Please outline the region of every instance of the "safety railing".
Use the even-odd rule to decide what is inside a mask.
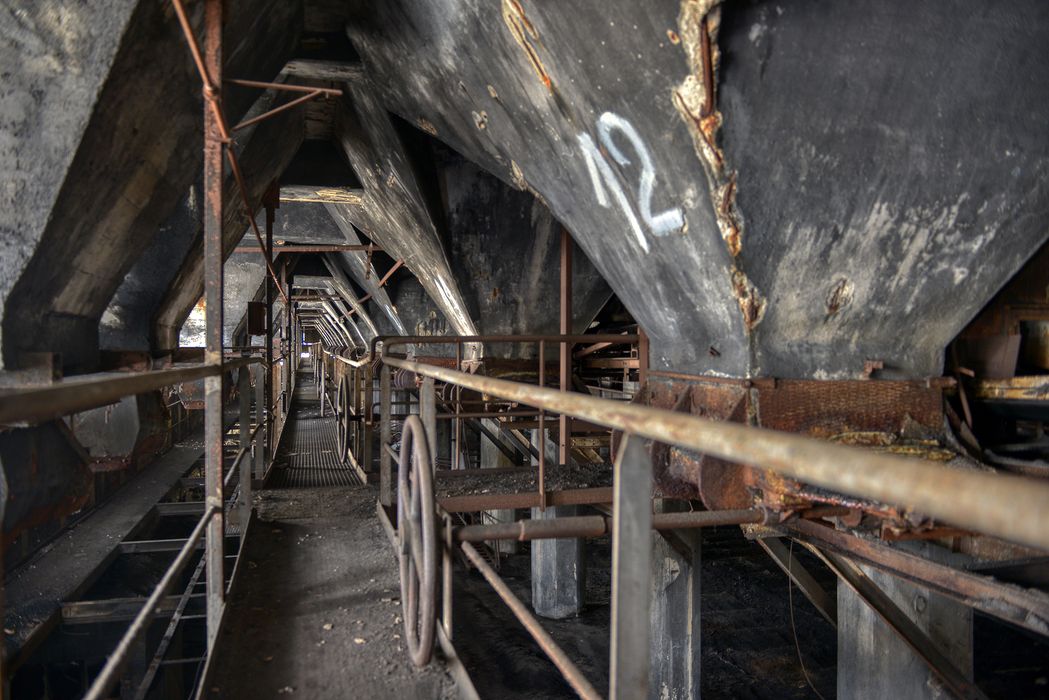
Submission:
[[[927,461],[875,453],[792,434],[732,423],[486,376],[391,356],[387,351],[394,343],[387,338],[381,351],[383,439],[381,453],[381,482],[393,486],[393,459],[398,460],[396,514],[407,644],[415,663],[427,663],[432,646],[431,628],[435,624],[438,547],[443,551],[444,584],[441,629],[451,638],[451,554],[455,546],[486,578],[582,698],[598,697],[596,691],[470,543],[503,539],[524,539],[612,535],[610,697],[636,697],[648,694],[650,624],[648,606],[652,530],[734,523],[779,523],[779,515],[758,509],[653,515],[652,468],[643,438],[759,468],[847,495],[895,505],[959,527],[1049,551],[1049,483],[1025,477],[954,468]],[[391,368],[412,373],[425,383],[420,398],[433,392],[434,382],[600,425],[624,433],[613,468],[611,517],[589,516],[454,527],[449,514],[440,512],[433,492],[432,437],[437,422],[431,410],[405,419],[399,454],[391,447],[388,428]],[[1047,611],[1045,596],[1004,595],[1005,607],[1030,605],[1036,619]],[[800,517],[799,533],[824,529]],[[952,575],[946,570],[929,573],[929,580]],[[478,499],[477,510],[493,507],[484,499]]]
[[[155,370],[99,373],[74,377],[47,384],[27,386],[0,391],[0,424],[21,427],[109,405],[123,398],[193,381],[215,379],[230,371],[238,370],[239,424],[240,443],[238,451],[224,471],[223,438],[226,430],[219,430],[216,445],[205,445],[219,454],[219,459],[205,461],[207,493],[204,512],[151,594],[146,600],[85,695],[89,699],[104,698],[118,681],[131,651],[148,629],[159,604],[192,559],[200,540],[210,528],[219,523],[218,537],[207,537],[203,556],[205,563],[221,568],[219,577],[209,576],[207,582],[207,631],[209,648],[215,637],[225,603],[223,538],[225,514],[237,494],[244,513],[250,512],[252,471],[261,478],[267,458],[263,437],[270,430],[276,406],[266,407],[263,373],[267,370],[261,357],[240,357],[213,364],[193,364]],[[251,391],[250,367],[257,366],[255,392]],[[238,474],[240,482],[229,499],[224,496]],[[255,413],[255,427],[251,427],[252,407]]]
[[[537,378],[540,387],[547,383],[547,348],[557,346],[558,385],[562,391],[567,391],[571,383],[571,348],[574,344],[633,345],[639,342],[639,336],[626,334],[579,334],[557,335],[517,334],[512,335],[444,336],[385,336],[375,338],[372,343],[372,356],[381,358],[380,383],[380,408],[381,444],[388,445],[392,434],[392,383],[389,352],[391,348],[407,345],[437,344],[454,345],[456,349],[455,366],[462,367],[462,348],[469,344],[533,344],[537,350]],[[453,469],[458,468],[463,442],[462,422],[467,416],[483,418],[505,416],[505,412],[486,411],[464,412],[460,386],[449,403],[454,413],[454,446]],[[387,506],[392,506],[391,456],[384,450],[380,450],[380,501]],[[548,496],[546,485],[547,467],[546,449],[544,444],[535,454],[538,464],[536,497],[540,508],[546,508]],[[565,413],[558,417],[558,454],[560,463],[567,463],[571,445],[571,417]],[[433,378],[424,378],[420,390],[420,414],[428,418],[436,415]],[[547,418],[545,409],[538,405],[535,414],[540,434],[544,434]],[[433,430],[430,432],[431,453],[435,447]],[[371,418],[374,414],[369,410],[366,417]],[[376,348],[381,343],[381,354]]]

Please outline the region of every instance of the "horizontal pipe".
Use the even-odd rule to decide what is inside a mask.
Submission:
[[[230,370],[260,362],[260,358],[248,357],[224,361],[222,365],[196,364],[165,369],[130,372],[110,372],[77,376],[45,385],[0,391],[0,425],[40,422],[114,403],[125,397],[153,391],[165,387],[218,375]]]
[[[752,465],[845,494],[887,503],[930,516],[947,523],[1049,551],[1049,484],[1027,477],[953,468],[922,460],[879,454],[797,435],[728,422],[715,421],[672,411],[476,375],[383,356],[386,364],[456,385],[552,411],[738,463]]]
[[[272,251],[274,255],[281,253],[315,253],[338,252],[382,252],[382,248],[368,244],[288,244],[284,245],[274,245]],[[255,246],[239,246],[234,249],[234,253],[243,254],[264,253],[264,251]]]
[[[452,344],[459,345],[469,343],[523,343],[550,342],[583,343],[606,342],[614,344],[633,344],[638,342],[638,335],[598,334],[586,334],[564,335],[555,334],[541,335],[533,334],[531,335],[489,335],[455,336],[451,335],[439,336],[376,336],[371,342],[371,353],[373,357],[377,355],[377,343],[384,343],[383,356],[390,347],[407,344]]]
[[[458,496],[438,497],[438,505],[447,512],[473,512],[489,510],[540,507],[540,494],[536,491],[529,492],[469,494]],[[612,503],[612,487],[594,487],[546,492],[546,506],[572,505],[590,505]]]
[[[566,681],[579,696],[585,700],[599,700],[601,696],[573,662],[568,657],[525,606],[513,593],[506,584],[483,558],[471,544],[463,542],[461,548],[466,556],[481,573],[512,612],[559,670]]]
[[[574,516],[547,519],[525,519],[512,522],[464,526],[454,530],[454,539],[463,542],[479,542],[501,540],[529,541],[533,540],[599,537],[611,533],[612,518],[604,515]],[[765,513],[758,509],[728,510],[657,513],[652,516],[652,526],[654,530],[685,529],[764,522]]]

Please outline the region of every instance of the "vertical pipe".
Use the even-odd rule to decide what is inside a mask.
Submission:
[[[392,466],[390,456],[385,448],[392,440],[391,411],[391,385],[390,366],[384,363],[381,370],[380,389],[381,413],[380,417],[381,439],[379,451],[380,461],[380,503],[388,508],[393,506],[392,491]]]
[[[458,469],[460,466],[460,458],[462,451],[462,422],[459,416],[461,409],[461,387],[455,387],[455,410],[456,418],[454,419],[455,427],[455,453],[452,460],[451,469]],[[456,367],[457,371],[462,371],[462,346],[461,342],[456,342]]]
[[[240,415],[240,448],[245,451],[251,450],[251,419],[250,415],[251,389],[249,376],[250,366],[242,366],[238,371],[238,392]],[[251,461],[246,454],[241,460],[239,467],[240,471],[240,482],[239,503],[241,511],[240,527],[243,534],[252,505],[251,487],[252,471]]]
[[[264,387],[265,397],[263,402],[266,424],[264,428],[265,434],[265,442],[263,462],[268,462],[272,447],[272,432],[273,424],[269,408],[274,404],[274,390],[272,378],[274,328],[273,327],[273,282],[269,274],[264,276],[265,284],[266,322],[265,351],[265,374]],[[279,204],[279,187],[273,182],[268,189],[264,200],[266,216],[266,243],[265,254],[267,269],[272,269],[273,226],[275,221],[275,209]],[[264,415],[260,414],[258,420],[263,420]]]
[[[420,391],[420,416],[426,433],[427,445],[433,457],[432,461],[434,469],[436,469],[436,407],[435,382],[433,378],[427,377],[422,380]]]
[[[284,326],[281,333],[285,336],[282,348],[284,356],[283,389],[285,393],[282,405],[283,412],[286,416],[290,406],[292,395],[293,356],[292,347],[292,307],[289,276],[288,271],[288,261],[285,259],[281,269],[281,286],[285,292],[287,300],[285,310]]]
[[[560,335],[571,334],[572,316],[572,239],[567,229],[562,227],[560,255],[561,259],[560,272]],[[561,414],[559,421],[559,464],[565,465],[569,463],[571,436],[571,420],[566,414]],[[572,346],[566,342],[561,342],[559,358],[560,382],[560,391],[569,391],[571,374],[571,354]],[[540,449],[545,449],[545,444]]]
[[[265,474],[265,436],[266,426],[258,427],[264,422],[267,400],[265,390],[267,371],[265,365],[256,365],[255,374],[255,407],[256,425],[254,455],[254,462],[255,478],[261,481]]]
[[[204,264],[206,318],[206,364],[222,365],[223,327],[223,253],[222,234],[223,212],[223,148],[217,116],[206,98],[204,104],[204,180],[205,200],[204,223]],[[223,374],[205,378],[205,479],[206,507],[214,509],[214,514],[209,521],[206,533],[207,646],[213,650],[224,604],[223,431]],[[204,60],[211,85],[221,93],[222,79],[222,0],[205,0],[205,17]],[[205,93],[212,88],[206,85]]]
[[[545,418],[545,410],[540,409],[538,418],[539,450],[538,483],[540,511],[545,512],[546,504],[545,471],[546,456],[545,443],[546,445]],[[539,340],[539,387],[545,387],[545,341]]]
[[[649,338],[639,324],[638,329],[638,376],[639,388],[644,386],[647,382],[649,365],[650,348],[649,347]]]
[[[626,434],[614,466],[612,533],[612,591],[610,667],[610,700],[647,697],[649,693],[650,649],[650,564],[652,556],[652,466],[641,438]]]

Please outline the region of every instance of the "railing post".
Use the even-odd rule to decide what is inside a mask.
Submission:
[[[223,360],[223,179],[223,148],[218,117],[206,96],[204,102],[204,181],[205,201],[204,224],[204,267],[206,314],[206,363],[221,366]],[[205,378],[205,498],[207,506],[216,509],[207,526],[205,543],[207,604],[206,615],[208,652],[214,647],[224,605],[225,578],[224,562],[223,469],[223,374]],[[205,85],[205,92],[222,89],[222,0],[206,0],[204,11],[205,34],[204,43],[204,59],[211,85]]]
[[[320,415],[323,419],[325,415],[325,406],[326,366],[322,358],[321,362],[319,376],[320,374],[318,393],[320,400]]]
[[[390,444],[392,437],[391,414],[391,373],[389,365],[384,363],[381,369],[380,389],[381,399],[380,419],[381,433],[381,441],[379,450],[380,460],[380,502],[383,506],[392,507],[393,503],[392,492],[392,468],[391,459],[385,447]]]
[[[254,461],[255,479],[263,480],[265,473],[265,454],[266,436],[269,431],[266,421],[267,400],[265,392],[267,368],[260,363],[255,370],[255,405],[256,427],[254,446]]]
[[[263,403],[267,419],[265,443],[263,461],[268,461],[272,446],[271,428],[273,424],[269,416],[269,408],[275,403],[272,366],[273,362],[273,342],[274,334],[273,311],[273,282],[270,275],[265,275],[266,328],[265,347],[264,387],[265,399]],[[279,204],[279,189],[274,182],[269,188],[264,198],[266,217],[266,243],[265,254],[267,269],[272,269],[273,229],[275,218],[275,209]]]
[[[250,366],[246,365],[239,368],[238,375],[239,418],[240,428],[240,449],[248,452],[251,448],[251,416],[250,411],[251,405]],[[240,473],[239,477],[240,481],[239,504],[241,508],[241,516],[240,525],[242,533],[252,506],[251,485],[252,473],[252,465],[248,454],[244,454],[239,466]]]
[[[362,422],[364,431],[362,457],[360,461],[365,472],[370,473],[374,471],[373,453],[374,433],[374,425],[372,411],[372,406],[374,399],[374,388],[371,364],[366,365],[364,383],[363,415]]]
[[[420,417],[426,432],[427,444],[431,455],[433,455],[432,462],[435,470],[436,468],[436,409],[435,380],[430,377],[424,377],[420,390]]]
[[[612,543],[612,590],[610,672],[610,700],[649,697],[649,690],[651,621],[650,616],[650,567],[652,544],[652,466],[642,440],[638,436],[624,435],[614,468]]]

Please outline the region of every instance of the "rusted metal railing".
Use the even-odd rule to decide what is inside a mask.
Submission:
[[[904,507],[936,518],[950,524],[1044,550],[1049,548],[1049,484],[1026,477],[957,469],[926,461],[879,454],[787,433],[733,423],[715,421],[671,411],[487,377],[386,356],[384,347],[382,364],[503,399],[511,400],[731,461],[753,465],[838,492]]]

